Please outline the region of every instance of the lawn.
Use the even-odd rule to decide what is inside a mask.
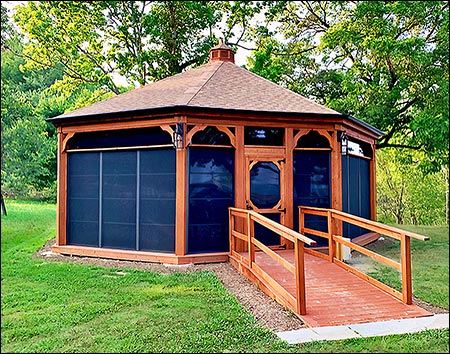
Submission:
[[[35,251],[55,236],[56,205],[27,202],[7,201],[8,216],[2,216],[1,251],[2,280],[1,287],[1,352],[178,352],[290,352],[295,353],[408,352],[412,353],[449,352],[449,330],[431,330],[413,334],[288,345],[256,321],[222,285],[218,278],[211,272],[160,274],[137,270],[105,268],[68,263],[50,262],[32,257]],[[414,296],[448,309],[448,228],[431,227],[414,231],[428,235],[433,239],[425,244],[412,244]]]

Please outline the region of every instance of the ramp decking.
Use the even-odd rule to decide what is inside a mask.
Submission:
[[[298,315],[308,326],[313,327],[332,326],[421,317],[434,315],[414,304],[410,305],[404,303],[395,297],[387,293],[339,266],[319,257],[305,253],[306,315]],[[296,283],[295,276],[264,252],[255,252],[255,264],[295,298],[296,295]],[[255,283],[272,298],[280,301],[280,296],[275,288],[265,279],[256,273],[243,261],[230,255],[230,262],[243,274]],[[294,265],[294,250],[277,250],[278,254]],[[240,254],[244,258],[249,255],[245,251]]]

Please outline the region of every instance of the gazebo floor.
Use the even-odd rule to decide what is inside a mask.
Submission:
[[[379,289],[373,285],[337,265],[319,257],[305,253],[306,303],[306,315],[299,316],[308,327],[332,326],[421,317],[434,315],[433,314],[413,304],[408,305],[391,295]],[[255,257],[256,264],[286,290],[295,297],[296,292],[294,275],[263,252],[256,252]],[[276,252],[294,265],[294,250],[282,250]],[[268,293],[272,298],[277,298],[277,294]],[[247,253],[242,251],[241,256],[247,257]],[[247,271],[242,273],[248,275],[249,269],[245,266]],[[236,266],[236,260],[231,263]],[[266,287],[264,291],[269,292]]]

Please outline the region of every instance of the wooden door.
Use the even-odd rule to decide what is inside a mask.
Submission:
[[[246,207],[259,213],[277,222],[281,222],[285,212],[284,187],[284,180],[285,176],[284,165],[284,156],[257,157],[247,156],[246,163]],[[267,229],[255,224],[255,237],[265,244],[271,246],[280,245],[281,241],[278,235]]]

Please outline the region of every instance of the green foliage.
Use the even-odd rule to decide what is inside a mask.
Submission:
[[[58,69],[50,69],[33,72],[29,74],[23,73],[19,68],[24,62],[22,58],[15,55],[11,50],[5,49],[2,53],[1,85],[2,89],[1,104],[2,108],[1,117],[1,128],[2,136],[1,143],[2,153],[1,166],[2,192],[17,195],[31,195],[42,194],[47,198],[54,199],[56,192],[56,139],[54,127],[44,121],[38,113],[37,108],[43,105],[47,98],[42,94],[46,84],[51,84],[55,77],[58,77]],[[13,44],[9,47],[20,48],[18,38],[17,37],[6,43]]]
[[[57,140],[55,127],[51,124],[46,122],[45,118],[54,117],[69,109],[92,102],[97,98],[103,98],[104,91],[95,90],[91,87],[84,85],[75,90],[57,91],[48,89],[53,86],[57,87],[63,78],[63,66],[59,64],[50,68],[24,70],[25,60],[21,54],[23,46],[21,37],[16,34],[8,39],[2,48],[1,63],[1,131],[2,135],[1,144],[1,168],[2,190],[12,196],[16,196],[56,201],[56,162]]]
[[[208,272],[162,274],[125,268],[108,268],[60,262],[56,260],[35,258],[32,254],[55,235],[56,205],[7,200],[8,216],[2,216],[1,261],[2,266],[1,331],[1,352],[168,352],[208,353],[217,352],[309,353],[341,353],[366,352],[411,353],[448,352],[448,329],[432,330],[409,334],[288,345],[258,323],[223,286],[217,277]],[[413,263],[416,259],[415,252],[419,250],[424,267],[424,274],[430,274],[426,263],[439,247],[447,251],[439,253],[448,275],[448,228],[438,231],[441,241],[447,241],[446,249],[438,243],[419,249],[413,244]],[[448,294],[448,277],[446,292],[442,287],[446,282],[432,284],[429,288],[429,293]],[[435,240],[435,235],[430,233],[434,228],[415,231],[430,235]],[[414,280],[414,286],[421,285],[422,277]]]
[[[449,226],[404,225],[393,224],[393,226],[401,228],[419,234],[428,236],[430,240],[425,242],[420,240],[412,239],[411,244],[412,272],[413,295],[415,297],[443,308],[449,309],[449,265],[448,261],[449,257]],[[381,263],[377,263],[374,270],[368,274],[380,281],[401,291],[401,277],[400,272],[390,267],[385,266]],[[399,247],[399,241],[395,243],[397,247],[390,247],[390,242],[382,243],[379,241],[374,244],[370,244],[366,247],[370,249],[376,247],[376,252],[385,256],[391,259],[399,259],[400,250]]]
[[[191,66],[203,64],[207,59],[208,51],[215,40],[212,34],[212,28],[221,20],[221,2],[187,1],[155,1],[151,2],[133,1],[38,1],[19,6],[15,15],[15,21],[29,38],[25,51],[28,67],[35,68],[50,67],[63,62],[66,83],[75,87],[83,83],[95,84],[99,88],[108,89],[117,94],[121,91],[115,83],[113,74],[117,72],[125,77],[131,83],[137,82],[141,85],[173,75]]]
[[[285,83],[289,88],[316,100],[338,111],[355,116],[373,125],[386,133],[379,141],[379,148],[391,146],[406,147],[425,152],[429,158],[422,162],[427,171],[438,171],[442,165],[448,165],[449,100],[448,83],[449,74],[448,1],[405,1],[393,2],[371,1],[347,2],[325,2],[320,1],[302,2],[285,1],[272,5],[269,14],[271,32],[258,31],[257,49],[249,62],[251,70],[277,82]],[[277,73],[279,67],[284,67],[284,72],[281,76]],[[281,48],[274,52],[273,47]]]
[[[426,156],[422,153],[415,151],[409,153],[395,148],[387,148],[377,151],[377,193],[378,219],[383,222],[394,222],[400,224],[442,225],[448,223],[446,219],[446,191],[448,194],[448,170],[444,166],[441,171],[424,174],[420,167],[420,161],[426,161]]]

